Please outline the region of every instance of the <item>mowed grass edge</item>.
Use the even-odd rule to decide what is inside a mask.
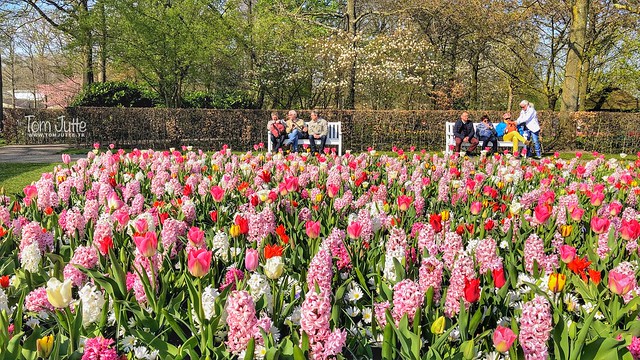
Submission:
[[[17,193],[21,193],[24,187],[39,179],[46,172],[51,172],[57,163],[0,163],[0,188],[4,188],[4,193],[13,198]]]

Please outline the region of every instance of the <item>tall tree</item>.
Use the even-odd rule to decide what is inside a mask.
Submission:
[[[579,99],[581,75],[583,74],[584,56],[585,45],[588,14],[590,0],[573,0],[570,2],[571,10],[571,23],[569,33],[569,37],[567,59],[565,66],[565,77],[562,90],[562,96],[561,111],[577,111],[579,106],[579,102],[585,99]]]
[[[61,0],[57,1],[51,0],[23,0],[21,1],[33,8],[38,14],[52,26],[73,38],[77,45],[81,50],[83,58],[83,86],[86,86],[94,82],[93,37],[93,9],[89,0],[83,0],[69,1]]]

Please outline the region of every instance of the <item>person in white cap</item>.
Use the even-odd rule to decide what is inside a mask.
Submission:
[[[541,158],[541,146],[539,140],[540,127],[537,116],[537,113],[532,104],[525,100],[520,101],[520,106],[522,110],[516,122],[519,125],[524,124],[525,126],[524,137],[533,141],[534,146],[536,154],[536,158]]]

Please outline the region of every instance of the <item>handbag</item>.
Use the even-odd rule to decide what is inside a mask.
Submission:
[[[286,129],[284,124],[278,121],[273,124],[270,130],[273,136],[277,138],[278,137],[286,135]]]

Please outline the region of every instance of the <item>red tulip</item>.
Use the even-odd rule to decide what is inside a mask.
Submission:
[[[495,224],[493,220],[488,218],[484,225],[484,229],[487,231],[489,231],[493,229]]]
[[[98,249],[100,253],[105,257],[108,253],[109,249],[113,248],[113,241],[112,237],[108,236],[103,237],[99,242],[98,240]]]
[[[293,176],[292,177],[288,177],[285,181],[286,190],[289,192],[295,192],[298,190],[299,186],[298,178]]]
[[[8,288],[10,283],[10,279],[8,275],[3,275],[5,276],[0,277],[0,287],[4,288]]]
[[[287,234],[286,235],[286,230],[284,226],[285,225],[280,224],[276,229],[276,233],[279,237],[283,243],[288,244],[289,240],[289,238]]]
[[[143,235],[134,236],[134,242],[140,254],[146,257],[150,257],[154,255],[157,251],[158,240],[155,232],[147,232]]]
[[[264,255],[267,260],[273,257],[280,256],[282,256],[283,247],[278,245],[271,245],[267,244],[264,249]]]
[[[629,221],[622,220],[620,231],[620,235],[622,239],[629,241],[638,239],[640,236],[640,224],[637,220],[633,219]]]
[[[591,220],[590,222],[591,228],[596,234],[600,234],[604,233],[608,230],[610,222],[608,219],[604,218],[600,218],[596,216],[594,216]]]
[[[352,223],[347,226],[347,233],[350,239],[358,239],[360,236],[363,228],[362,224],[357,221],[353,221]]]
[[[234,220],[234,223],[239,226],[240,232],[240,234],[247,234],[249,231],[249,225],[248,220],[243,217],[238,215]]]
[[[208,251],[204,248],[198,249],[193,249],[193,248],[189,251],[188,258],[188,269],[192,275],[196,277],[200,277],[204,276],[208,273],[210,269],[210,265],[212,257],[212,252]]]
[[[443,227],[442,224],[442,218],[441,214],[431,214],[429,220],[430,224],[436,233],[440,233],[441,232]]]
[[[218,212],[217,210],[213,210],[211,211],[210,211],[209,215],[211,219],[214,223],[217,222],[218,216]]]
[[[597,285],[600,283],[601,279],[601,275],[600,271],[597,271],[592,269],[588,269],[589,276],[593,283],[594,283]]]
[[[314,239],[319,237],[320,231],[320,223],[317,221],[310,221],[310,220],[305,223],[306,233],[308,237]]]
[[[412,198],[406,195],[402,195],[397,198],[398,207],[400,211],[407,211],[409,208],[412,202]]]
[[[210,190],[210,192],[215,202],[220,202],[223,200],[225,193],[224,188],[223,190],[220,186],[214,185]]]
[[[465,276],[465,281],[464,294],[465,300],[471,303],[478,301],[480,297],[480,279],[474,279],[468,280]]]
[[[614,270],[609,272],[608,282],[608,286],[611,291],[616,294],[620,295],[624,295],[628,293],[632,288],[634,284],[634,277],[629,275],[620,273]]]
[[[492,270],[494,285],[497,288],[502,288],[505,284],[506,282],[503,268],[499,268],[501,269],[496,269]]]
[[[534,217],[535,219],[538,224],[544,224],[550,218],[551,214],[551,207],[545,204],[540,204],[535,207],[534,212]]]
[[[494,332],[493,336],[493,340],[494,346],[498,352],[502,353],[506,353],[510,348],[517,337],[511,329],[506,327],[498,326]]]

